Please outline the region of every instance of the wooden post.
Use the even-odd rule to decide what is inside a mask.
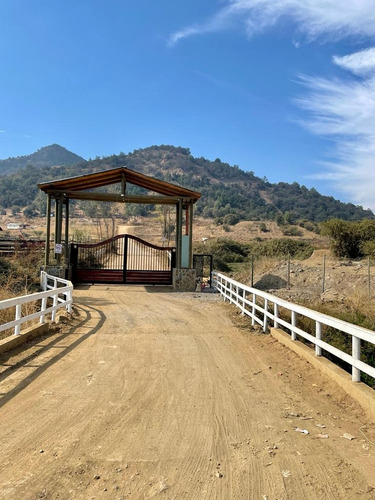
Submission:
[[[290,289],[290,255],[288,252],[287,265],[287,289]]]
[[[126,179],[125,174],[126,173],[122,172],[121,179],[121,195],[124,196],[125,196],[126,192]]]
[[[56,222],[56,227],[55,244],[61,244],[62,228],[62,220],[63,200],[61,196],[60,198],[56,200],[57,205]],[[56,254],[56,257],[57,265],[60,265],[61,261],[61,254]]]
[[[65,203],[65,267],[67,268],[69,265],[69,198],[66,198]]]
[[[182,263],[182,209],[183,211],[182,203],[182,199],[179,199],[178,203],[176,206],[176,268],[180,270]]]
[[[323,264],[322,281],[322,293],[326,292],[325,291],[325,283],[326,265],[326,257],[324,254],[323,259]]]
[[[51,196],[48,192],[47,196],[47,200],[46,221],[46,232],[45,251],[45,266],[49,266],[50,245],[51,220]]]
[[[193,266],[193,214],[194,206],[192,202],[191,202],[189,206],[189,267],[192,268]]]

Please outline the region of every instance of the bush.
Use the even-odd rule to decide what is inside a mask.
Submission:
[[[283,234],[286,236],[303,236],[303,234],[301,230],[294,226],[290,226],[282,229]]]
[[[236,224],[240,221],[240,217],[236,214],[231,213],[224,216],[223,220],[223,224],[231,225],[235,225]]]
[[[228,263],[239,262],[243,262],[246,260],[248,253],[248,246],[235,241],[229,238],[219,238],[215,240],[209,240],[204,244],[200,244],[195,247],[194,252],[199,253],[207,253],[213,255],[213,264],[215,268],[224,272],[230,271],[230,269],[227,265]]]
[[[322,233],[328,235],[331,240],[331,247],[334,254],[336,257],[357,258],[362,257],[365,253],[365,248],[366,242],[375,241],[375,220],[366,220],[355,222],[350,222],[337,219],[332,219],[322,224]]]
[[[290,257],[300,259],[305,259],[311,256],[315,248],[309,242],[289,239],[272,239],[274,240],[260,241],[261,242],[255,241],[250,244],[249,254],[250,253],[255,256],[262,257],[268,257],[272,258],[279,257],[285,257],[289,255]]]

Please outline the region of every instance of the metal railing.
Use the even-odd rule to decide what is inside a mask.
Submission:
[[[291,340],[297,340],[298,335],[315,345],[315,354],[321,357],[323,350],[349,364],[352,369],[352,381],[356,382],[360,381],[361,372],[375,378],[375,367],[369,365],[361,360],[361,341],[365,341],[375,345],[375,333],[367,329],[281,299],[273,295],[242,284],[220,273],[214,271],[212,275],[213,285],[225,299],[234,304],[241,309],[242,313],[250,317],[253,327],[257,322],[265,333],[271,320],[274,328],[282,327],[291,333]],[[322,333],[324,325],[351,336],[352,340],[352,352],[349,354],[322,340]],[[315,324],[315,336],[298,327],[298,320],[300,316],[312,320]],[[280,316],[280,308],[290,311],[290,322]]]
[[[65,307],[69,313],[71,313],[73,300],[72,296],[73,292],[73,286],[71,282],[48,274],[42,270],[41,277],[41,283],[44,291],[36,293],[4,300],[0,302],[0,310],[15,308],[15,319],[9,322],[0,325],[0,332],[14,328],[14,335],[20,335],[21,331],[21,325],[35,319],[39,319],[39,323],[43,325],[47,314],[51,314],[51,321],[56,322],[56,313],[59,308]],[[30,314],[23,314],[22,307],[23,305],[34,303],[37,311]]]

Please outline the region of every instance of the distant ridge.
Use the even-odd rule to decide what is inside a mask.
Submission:
[[[29,155],[16,157],[0,160],[0,175],[4,175],[15,172],[29,165],[40,168],[41,167],[48,167],[55,166],[70,165],[85,161],[85,159],[73,153],[61,146],[56,144],[53,144],[42,148]]]
[[[373,212],[351,203],[344,203],[330,196],[323,196],[314,188],[308,188],[295,182],[291,184],[282,182],[270,184],[265,177],[259,178],[251,171],[245,171],[237,166],[232,166],[217,158],[211,161],[203,157],[194,157],[188,148],[169,145],[152,146],[129,153],[100,157],[87,161],[57,145],[53,145],[41,149],[28,157],[26,166],[0,178],[0,208],[9,208],[13,206],[28,207],[39,213],[45,210],[46,204],[42,194],[37,187],[37,183],[95,172],[112,168],[125,167],[138,172],[200,192],[202,196],[195,206],[195,213],[206,218],[213,218],[217,224],[234,224],[240,220],[274,220],[288,224],[300,221],[308,221],[319,222],[334,218],[349,220],[374,219]],[[152,207],[134,204],[130,205],[132,215],[144,215],[152,211]],[[57,152],[65,152],[69,156],[47,156],[48,166],[39,166],[30,160],[32,157],[44,161],[50,150]],[[132,185],[127,186],[131,195]],[[73,164],[66,163],[74,160]]]

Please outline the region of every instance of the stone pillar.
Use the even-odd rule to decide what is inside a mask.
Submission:
[[[180,269],[173,269],[173,290],[179,292],[194,292],[196,288],[196,269],[182,268]]]

